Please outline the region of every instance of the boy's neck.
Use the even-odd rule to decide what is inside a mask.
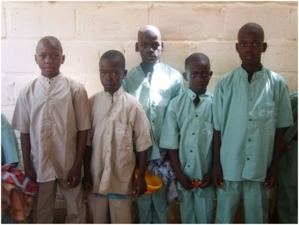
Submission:
[[[205,88],[204,90],[196,91],[189,87],[190,91],[191,90],[198,96],[206,93],[207,89]]]
[[[154,66],[159,63],[159,61],[158,59],[155,63],[151,63],[143,62],[141,63],[141,67],[146,77],[150,72],[151,74],[154,70]]]
[[[59,75],[60,73],[59,71],[57,74],[52,75],[48,75],[48,76],[43,74],[41,75],[49,79],[53,78]]]
[[[247,72],[248,76],[248,81],[250,82],[252,77],[254,73],[260,71],[262,68],[262,64],[260,63],[258,64],[252,64],[248,65],[244,64],[241,65],[243,69]]]

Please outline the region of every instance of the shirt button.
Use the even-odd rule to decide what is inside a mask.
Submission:
[[[198,115],[194,116],[197,117],[198,117]]]
[[[250,137],[248,140],[249,141],[251,141]]]
[[[152,123],[156,122],[154,121],[156,120],[152,120]]]
[[[193,152],[193,150],[190,150],[190,152]]]
[[[192,135],[195,135],[195,133],[192,133]]]
[[[187,166],[190,167],[190,165]]]
[[[249,120],[250,121],[252,121],[251,117]]]
[[[247,160],[250,160],[249,156],[248,158],[247,156]]]

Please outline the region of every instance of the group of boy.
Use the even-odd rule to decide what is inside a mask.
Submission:
[[[214,96],[206,89],[212,76],[209,59],[204,53],[192,53],[185,61],[185,72],[182,77],[178,71],[160,61],[160,54],[164,50],[159,29],[151,25],[146,25],[139,30],[135,50],[141,54],[142,62],[126,74],[124,54],[115,50],[106,51],[99,60],[100,80],[104,89],[88,99],[86,91],[82,85],[62,75],[59,69],[65,58],[60,41],[54,37],[44,37],[37,44],[35,59],[41,70],[41,76],[28,84],[21,92],[16,105],[12,126],[21,132],[21,141],[26,175],[32,180],[38,182],[39,189],[34,201],[33,213],[34,223],[51,223],[57,183],[66,201],[67,215],[66,222],[75,223],[86,223],[86,213],[82,187],[88,194],[88,207],[93,223],[108,223],[108,211],[112,223],[132,223],[131,211],[132,197],[136,199],[138,217],[140,223],[167,223],[167,214],[169,207],[167,196],[167,184],[152,194],[145,194],[147,186],[145,179],[145,172],[148,161],[158,159],[162,151],[166,151],[177,178],[177,185],[180,195],[181,219],[183,223],[212,223],[214,199],[217,195],[216,223],[232,223],[241,197],[243,198],[245,213],[245,221],[251,223],[267,223],[269,188],[273,187],[277,181],[279,150],[282,139],[282,129],[293,124],[287,85],[281,76],[263,67],[261,63],[261,55],[267,48],[262,27],[255,23],[247,23],[239,30],[236,48],[242,62],[240,67],[222,77],[215,88]],[[137,164],[139,171],[138,177],[132,182],[133,173]],[[184,92],[183,77],[189,84],[189,89]],[[84,177],[81,182],[81,170],[84,160]],[[217,187],[216,192],[212,183]],[[201,181],[195,185],[194,181]]]

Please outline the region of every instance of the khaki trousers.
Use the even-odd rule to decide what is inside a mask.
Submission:
[[[56,180],[48,182],[42,183],[38,183],[38,190],[36,196],[34,197],[32,207],[33,219],[35,223],[53,223],[53,211],[55,203],[56,196],[57,184],[59,185],[59,188],[65,200],[66,204],[67,215],[65,222],[68,223],[86,223],[86,206],[84,201],[82,185],[81,181],[77,187],[71,189],[67,187],[67,180],[56,179]]]
[[[107,198],[106,196],[96,196],[95,194],[91,193],[92,194],[88,194],[88,206],[91,219],[93,223],[108,223],[108,214],[110,210],[110,213],[111,223],[132,223],[131,207],[132,203],[132,195],[126,195],[128,196],[124,199]]]

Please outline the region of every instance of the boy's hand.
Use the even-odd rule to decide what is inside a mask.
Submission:
[[[80,183],[81,179],[81,166],[73,166],[73,167],[69,172],[67,182],[68,187],[71,188],[75,188]]]
[[[280,148],[280,152],[284,152],[288,150],[289,148],[290,150],[290,146],[283,138],[282,140],[281,147]]]
[[[209,186],[210,186],[211,182],[212,182],[211,173],[207,173],[209,174],[206,174],[201,182],[202,183],[198,186],[201,188],[205,188]]]
[[[36,183],[36,173],[34,169],[33,170],[31,166],[30,168],[26,168],[25,170],[25,174],[28,178],[29,177],[30,180]]]
[[[147,184],[144,178],[142,178],[138,176],[138,177],[134,182],[134,189],[133,193],[134,193],[136,199],[140,196],[146,192],[147,188]]]
[[[93,185],[92,176],[90,172],[85,171],[85,175],[84,175],[82,183],[83,185],[84,190],[88,193],[91,193],[93,188]]]
[[[278,179],[278,170],[277,166],[270,166],[267,172],[267,176],[265,181],[264,183],[264,187],[267,189],[273,188],[275,185]]]
[[[192,180],[188,179],[190,178],[184,174],[181,174],[181,175],[177,177],[182,186],[187,190],[190,190],[194,188],[194,185],[192,184]]]
[[[215,165],[213,166],[212,175],[212,180],[214,185],[218,188],[222,188],[223,186],[223,177],[221,165]]]

